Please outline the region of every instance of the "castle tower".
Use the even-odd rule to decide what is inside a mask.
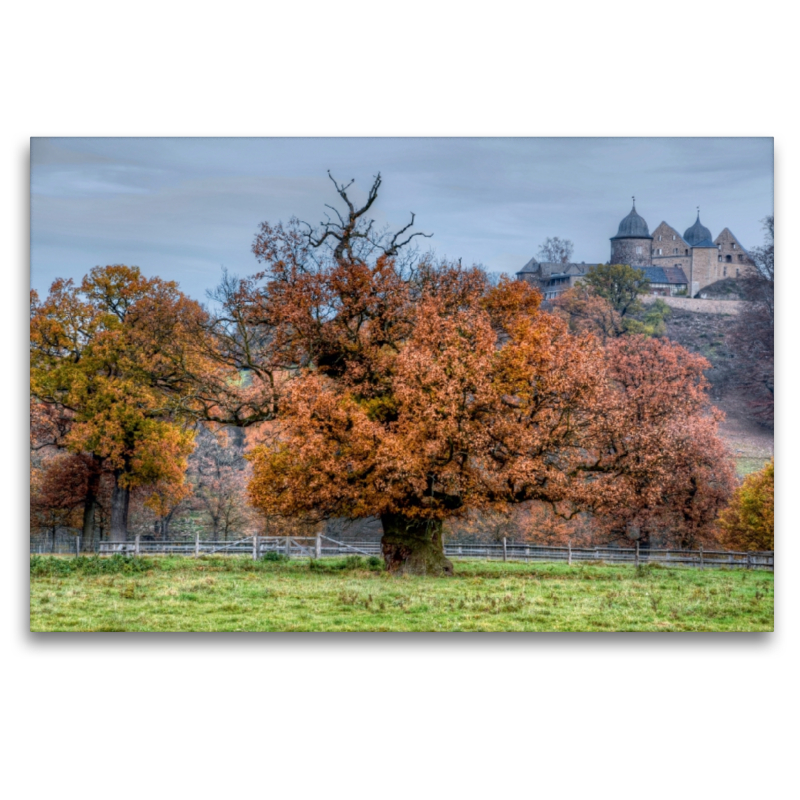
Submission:
[[[684,232],[683,237],[691,249],[691,258],[688,277],[690,288],[689,296],[694,297],[700,290],[718,279],[717,273],[719,272],[718,259],[719,250],[717,245],[713,242],[710,230],[701,224],[699,208],[698,209],[696,222]]]
[[[633,198],[633,206],[631,212],[620,222],[617,235],[611,238],[611,253],[610,264],[627,264],[633,266],[652,266],[652,237],[649,233],[646,221],[635,210],[635,198]]]

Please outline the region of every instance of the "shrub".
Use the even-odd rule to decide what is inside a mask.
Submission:
[[[261,560],[267,562],[289,562],[289,557],[285,553],[281,553],[276,551],[268,551],[263,555]]]
[[[747,476],[742,484],[734,493],[731,503],[720,515],[719,522],[723,530],[722,542],[728,548],[747,551],[774,551],[774,459],[760,471]]]

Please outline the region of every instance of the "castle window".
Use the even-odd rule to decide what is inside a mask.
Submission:
[[[660,235],[659,234],[658,241],[662,241],[662,236]]]
[[[721,262],[722,260],[722,256],[720,255],[718,255],[718,261]]]
[[[723,270],[723,277],[727,277],[727,267],[724,267]]]
[[[673,250],[673,254],[678,254],[678,248],[674,248]]]
[[[738,267],[737,267],[736,272],[736,276],[738,279],[740,271]]]
[[[636,254],[639,255],[642,253],[642,248],[641,246],[637,246],[636,249]]]
[[[735,250],[737,249],[736,243],[733,243],[732,245],[732,249]]]
[[[739,254],[738,256],[738,260],[741,262],[743,262],[744,259],[742,254]]]
[[[685,255],[689,256],[689,250],[687,249],[685,249]]]
[[[676,235],[673,234],[672,239],[673,241],[676,240]]]
[[[732,261],[732,257],[729,255],[728,254],[725,258],[726,262],[730,263]]]

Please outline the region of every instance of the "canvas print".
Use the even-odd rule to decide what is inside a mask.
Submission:
[[[336,138],[36,138],[31,141],[30,491],[30,626],[32,631],[359,631],[363,632],[772,631],[774,618],[773,301],[773,141],[769,138]]]

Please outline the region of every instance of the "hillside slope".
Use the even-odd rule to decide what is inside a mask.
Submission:
[[[714,404],[726,414],[726,419],[721,426],[721,433],[733,452],[737,462],[737,471],[741,476],[760,469],[774,454],[774,432],[753,421],[747,402],[747,398],[737,380],[737,361],[729,340],[735,313],[720,313],[719,303],[714,303],[713,313],[671,306],[671,314],[667,320],[666,336],[691,351],[705,356],[713,366],[706,373],[711,385],[710,393]]]

